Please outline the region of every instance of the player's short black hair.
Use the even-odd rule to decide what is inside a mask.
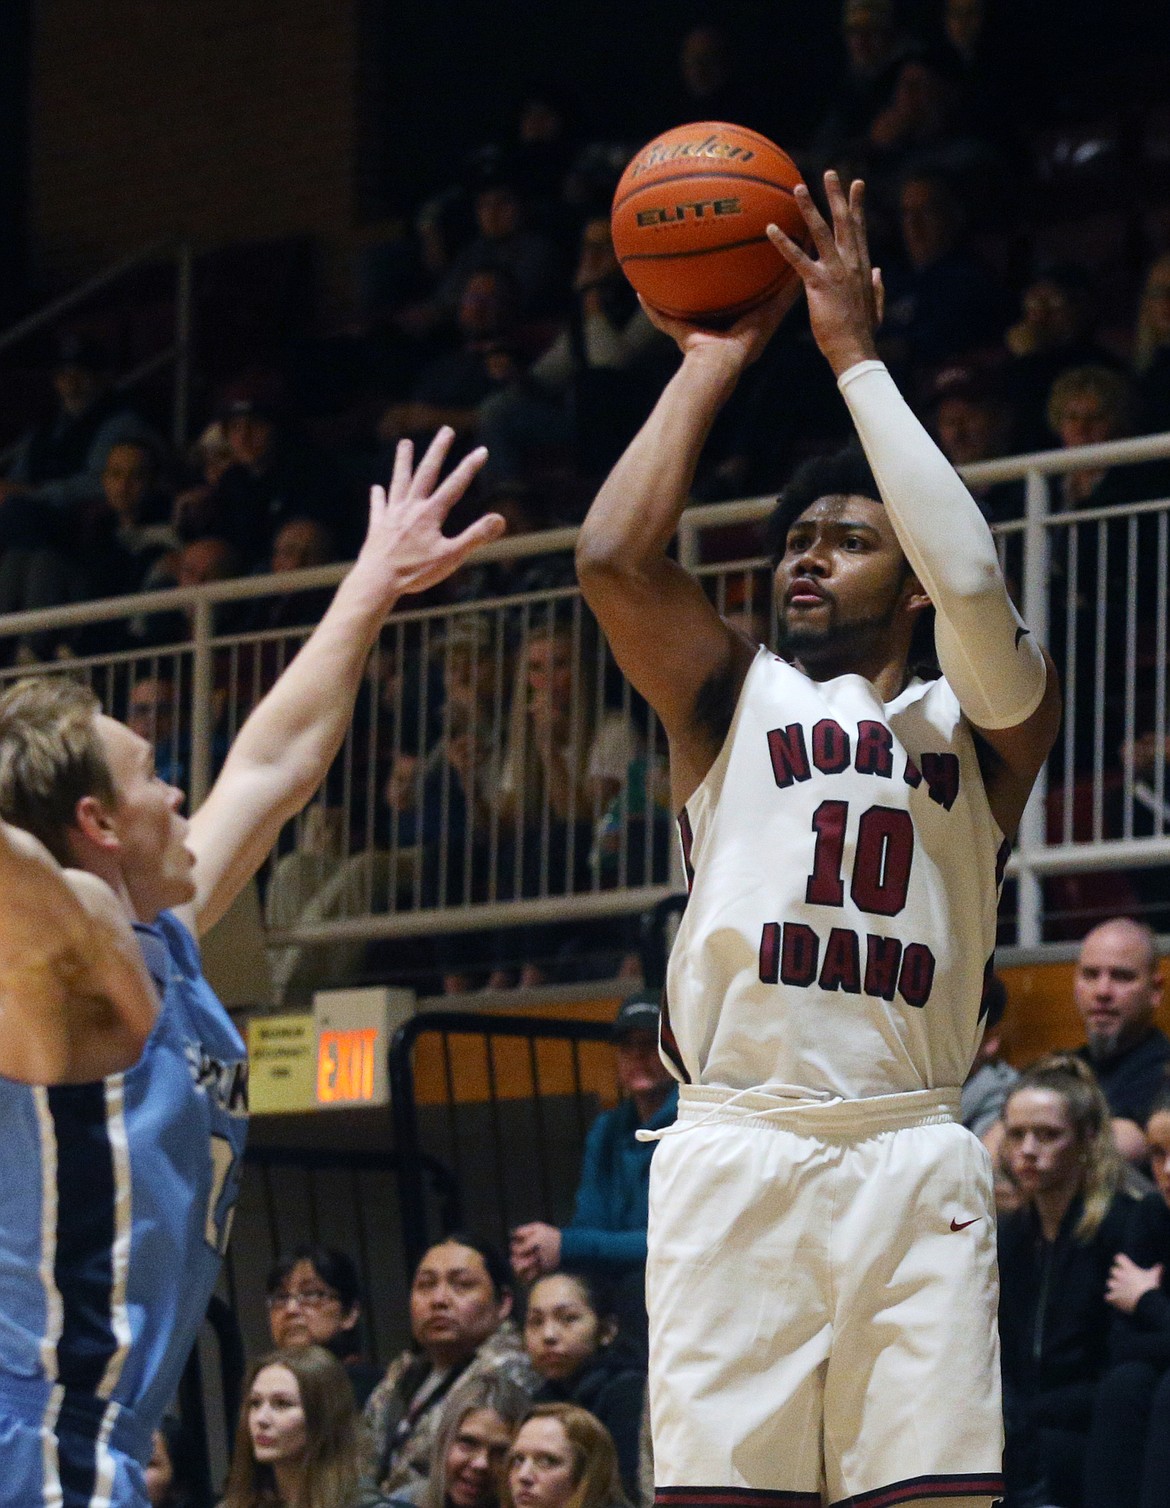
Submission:
[[[854,441],[834,453],[812,457],[799,466],[781,493],[766,526],[765,547],[774,569],[783,556],[788,532],[802,513],[820,498],[835,496],[861,496],[879,503],[883,502],[875,477],[859,442]],[[929,608],[916,619],[907,663],[910,671],[927,679],[937,677],[939,672],[934,645],[935,610]],[[907,561],[905,571],[911,569]]]
[[[880,503],[883,499],[861,445],[852,443],[834,453],[812,457],[800,465],[778,497],[766,529],[766,549],[774,567],[783,556],[788,530],[805,510],[822,497],[839,496],[862,496]]]

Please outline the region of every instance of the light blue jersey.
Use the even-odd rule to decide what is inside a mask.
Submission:
[[[163,1006],[139,1062],[128,1070],[92,1084],[40,1087],[0,1079],[0,1132],[4,1156],[0,1194],[0,1505],[119,1508],[146,1503],[140,1467],[149,1459],[152,1434],[172,1398],[216,1281],[235,1201],[246,1128],[245,1045],[202,974],[192,934],[172,915],[164,912],[154,926],[135,926]]]

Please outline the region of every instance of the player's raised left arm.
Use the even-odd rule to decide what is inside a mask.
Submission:
[[[476,548],[502,535],[505,525],[500,514],[486,514],[453,539],[442,534],[443,521],[487,458],[482,448],[468,455],[440,485],[440,473],[454,436],[446,429],[435,438],[415,471],[410,441],[399,443],[390,487],[371,489],[369,528],[358,558],[312,635],[238,733],[216,785],[192,819],[188,842],[196,857],[192,926],[202,934],[220,917],[266,857],[285,822],[301,809],[319,786],[344,739],[369,655],[389,612],[403,593],[424,591],[454,572]]]
[[[773,226],[768,234],[804,282],[814,336],[837,378],[902,548],[936,610],[936,643],[940,664],[966,715],[999,760],[987,784],[995,818],[1006,833],[1014,833],[1035,778],[1055,740],[1062,711],[1058,679],[1050,658],[1034,639],[1010,600],[989,528],[966,487],[906,403],[883,364],[877,360],[873,334],[880,315],[881,277],[871,268],[865,231],[862,184],[855,182],[847,199],[835,174],[828,173],[825,181],[834,224],[828,226],[802,185],[796,192],[818,255],[815,260]]]

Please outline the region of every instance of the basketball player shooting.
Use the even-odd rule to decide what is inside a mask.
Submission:
[[[796,191],[815,255],[770,229],[796,286],[721,333],[659,318],[683,351],[682,365],[591,507],[576,552],[581,586],[628,678],[653,706],[666,731],[691,895],[669,963],[661,1048],[682,1084],[679,1116],[652,1161],[647,1292],[651,1330],[651,1404],[658,1504],[756,1508],[989,1502],[1002,1492],[994,1218],[988,1155],[957,1120],[959,1091],[980,1038],[982,981],[994,947],[997,897],[1008,845],[1060,722],[1056,672],[1009,602],[990,533],[970,495],[901,397],[874,350],[882,284],[869,262],[860,182],[847,194],[829,173],[830,227],[802,186]],[[863,448],[807,464],[780,497],[773,521],[781,657],[749,643],[719,617],[699,584],[667,555],[707,433],[743,371],[759,354],[803,285],[816,342],[835,373]],[[932,611],[941,679],[918,679],[910,658]]]
[[[216,1280],[237,1188],[246,1112],[244,1044],[201,973],[196,938],[219,918],[265,859],[283,826],[317,790],[343,740],[370,653],[389,611],[402,593],[423,590],[452,573],[475,548],[503,532],[503,518],[489,513],[453,539],[442,535],[442,523],[487,456],[478,450],[438,480],[453,434],[442,430],[415,470],[408,441],[399,446],[390,487],[372,490],[368,531],[358,558],[311,637],[242,727],[209,797],[188,823],[179,813],[184,794],[158,777],[149,743],[102,712],[87,688],[61,678],[20,681],[0,698],[0,1106],[7,1158],[0,1207],[0,1504],[7,1508],[146,1508],[143,1472],[157,1423],[171,1400]]]

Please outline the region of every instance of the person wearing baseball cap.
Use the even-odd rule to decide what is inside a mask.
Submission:
[[[512,1233],[511,1258],[517,1277],[527,1282],[563,1266],[590,1273],[610,1285],[640,1274],[645,1267],[650,1162],[656,1142],[638,1142],[635,1133],[640,1129],[659,1130],[673,1123],[677,1109],[677,1086],[658,1055],[659,991],[641,990],[623,999],[612,1028],[618,1080],[623,1094],[620,1104],[598,1116],[587,1135],[573,1218],[563,1230],[539,1221],[522,1225]]]

